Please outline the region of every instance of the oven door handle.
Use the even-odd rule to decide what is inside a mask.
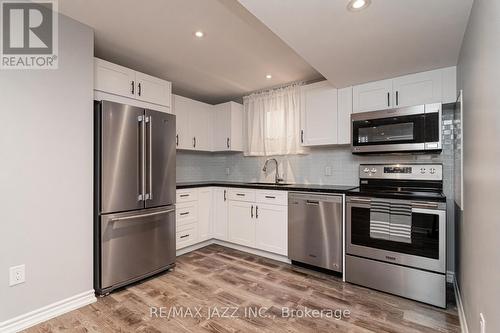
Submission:
[[[356,197],[351,197],[349,201],[351,203],[371,203],[371,199],[360,198]]]
[[[438,203],[424,202],[412,202],[412,208],[417,208],[438,209]]]

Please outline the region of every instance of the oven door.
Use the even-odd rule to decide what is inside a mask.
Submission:
[[[439,105],[431,105],[436,107],[432,110],[429,104],[411,107],[380,111],[361,113],[352,115],[352,152],[357,153],[384,152],[399,151],[414,151],[437,150],[441,149],[441,129],[440,122],[441,114]],[[428,107],[429,112],[425,111]]]
[[[370,237],[370,220],[371,198],[348,197],[346,209],[346,253],[352,255],[412,267],[442,273],[446,272],[446,216],[445,203],[425,202],[412,202],[412,215],[411,242],[408,243]],[[390,200],[396,203],[408,203],[408,201],[396,200]]]

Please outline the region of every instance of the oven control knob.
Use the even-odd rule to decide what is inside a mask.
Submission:
[[[376,173],[377,171],[377,169],[373,168],[369,171],[371,171],[371,173]]]
[[[431,168],[430,171],[431,174],[435,174],[436,171],[435,168]]]
[[[363,172],[364,170],[364,173],[369,173],[370,172],[369,168],[364,168]]]
[[[425,168],[421,168],[420,170],[421,174],[423,174],[427,171],[426,170]]]

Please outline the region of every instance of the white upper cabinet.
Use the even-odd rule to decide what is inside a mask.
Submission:
[[[213,106],[214,117],[213,136],[213,151],[243,151],[243,105],[233,102],[228,102]]]
[[[144,74],[122,66],[117,65],[94,57],[94,89],[101,92],[115,95],[158,105],[165,107],[170,107],[171,103],[171,83],[167,81]]]
[[[352,86],[337,90],[326,81],[316,83],[301,87],[301,134],[300,132],[302,146],[316,146],[325,145],[350,144],[350,118],[352,111]]]
[[[353,87],[353,113],[361,112],[373,111],[424,104],[435,103],[451,103],[456,101],[456,67],[449,67],[430,71],[407,75],[387,80],[377,81],[359,85]]]
[[[136,71],[137,98],[143,101],[167,106],[171,105],[171,83],[167,81],[148,75]]]
[[[177,145],[177,149],[195,150],[206,151],[211,151],[212,147],[212,125],[213,121],[212,112],[212,106],[208,104],[197,101],[177,95],[173,95],[173,111],[177,118],[176,121],[176,127],[177,131],[176,135]]]
[[[358,85],[353,87],[353,112],[361,112],[379,110],[387,109],[393,107],[391,95],[392,93],[393,79],[379,81]]]
[[[394,107],[401,107],[441,102],[442,90],[442,74],[441,70],[436,70],[427,72],[419,73],[400,77],[393,79],[393,103]]]
[[[95,73],[94,78],[94,89],[97,90],[122,96],[134,98],[135,96],[135,71],[125,67],[121,66],[96,58],[94,60],[94,69]]]
[[[305,146],[324,145],[337,144],[337,125],[338,108],[337,103],[337,90],[326,81],[319,82],[301,87],[301,143]]]
[[[337,119],[338,123],[337,125],[338,131],[337,140],[337,144],[351,144],[351,116],[353,108],[353,91],[352,87],[347,87],[338,90],[338,115]]]

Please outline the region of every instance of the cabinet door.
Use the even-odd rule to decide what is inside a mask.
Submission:
[[[170,107],[171,91],[171,83],[167,81],[151,76],[138,72],[136,72],[136,79],[137,83],[136,88],[136,93],[137,99],[148,102]]]
[[[301,128],[301,141],[304,146],[337,144],[337,115],[338,111],[337,98],[337,89],[331,86],[325,81],[318,83],[309,85],[302,87]]]
[[[214,210],[213,219],[213,237],[220,240],[227,240],[228,228],[228,209],[227,190],[223,188],[215,188],[213,192],[213,203]]]
[[[177,149],[194,149],[192,144],[192,140],[191,135],[189,131],[190,127],[189,122],[189,102],[190,100],[184,97],[176,95],[173,95],[173,111],[176,116],[176,141]]]
[[[135,71],[94,57],[94,69],[95,73],[94,78],[94,89],[104,92],[126,97],[136,98],[135,79]]]
[[[393,95],[395,107],[401,107],[432,103],[441,102],[442,98],[442,74],[441,70],[434,70],[436,71],[431,71],[408,75],[396,78],[393,81],[393,87],[394,93]]]
[[[204,241],[212,238],[212,188],[207,187],[205,188],[199,188],[198,191],[198,237],[199,237],[198,241]]]
[[[255,204],[251,202],[229,201],[228,218],[228,241],[245,246],[254,247],[255,245],[255,217],[251,216],[255,214]]]
[[[189,113],[190,138],[193,150],[206,151],[211,151],[212,147],[212,106],[208,104],[192,100],[190,100]]]
[[[346,87],[348,88],[338,89],[338,116],[337,121],[338,129],[338,133],[337,144],[351,144],[351,125],[352,103],[352,87]]]
[[[358,85],[353,87],[353,113],[361,112],[381,110],[390,108],[394,105],[391,98],[392,88],[392,79],[379,81]]]
[[[233,102],[229,102],[231,107],[230,144],[230,151],[243,151],[243,105],[238,103]]]
[[[255,222],[256,226],[255,230],[256,248],[267,251],[287,256],[288,243],[287,245],[288,235],[288,229],[287,206],[261,204],[257,204]]]
[[[231,144],[231,107],[230,103],[225,103],[214,106],[213,147],[213,151],[226,151],[230,150]]]

